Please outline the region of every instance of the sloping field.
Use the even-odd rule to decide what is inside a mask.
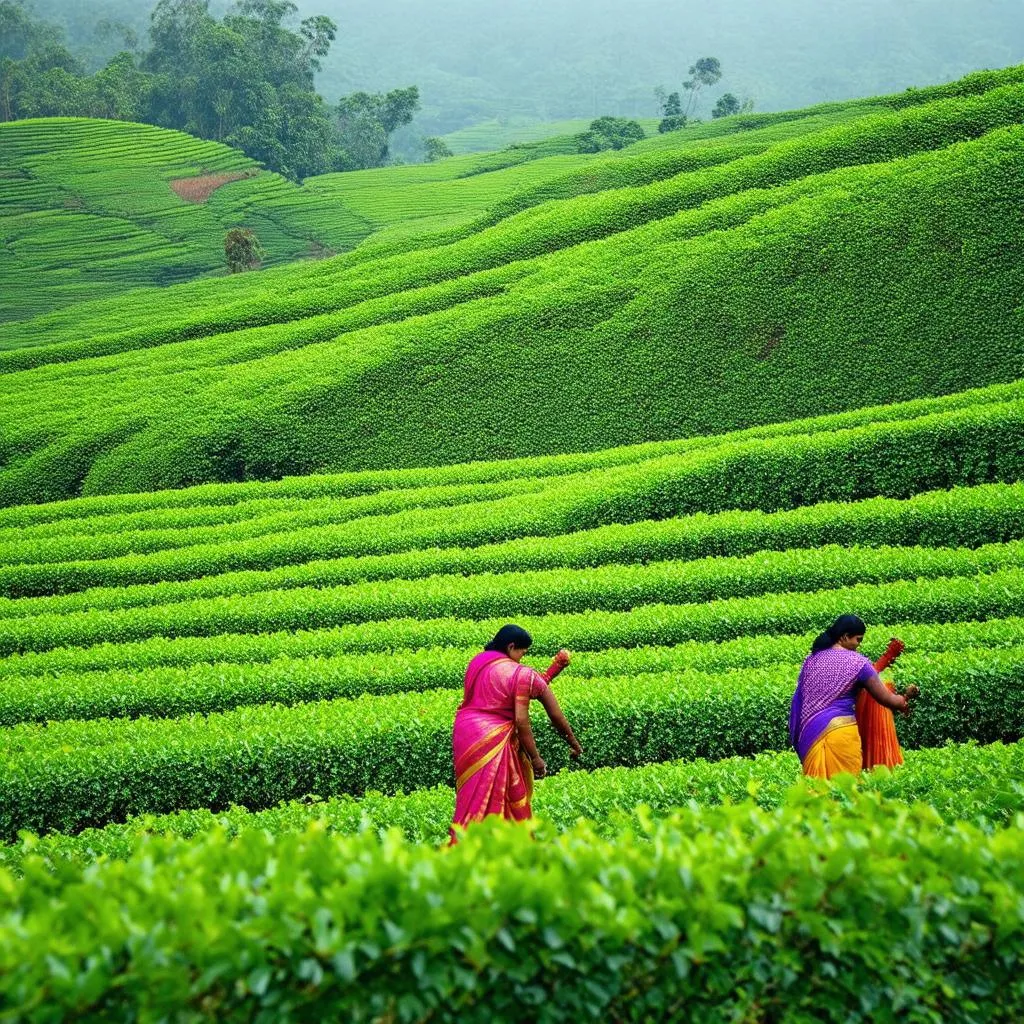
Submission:
[[[53,118],[0,124],[0,322],[20,319],[147,285],[168,286],[223,271],[223,238],[228,229],[241,225],[254,229],[266,252],[265,265],[270,266],[351,250],[393,216],[365,216],[374,204],[346,203],[327,175],[325,187],[304,188],[263,169],[236,150],[177,132],[143,125],[85,119]],[[478,171],[478,158],[451,162],[434,178],[444,179]],[[391,192],[391,183],[378,176],[377,187]],[[503,195],[509,185],[496,187]]]
[[[558,162],[544,160],[470,177],[440,180],[437,166],[404,169],[410,190],[390,188],[391,214],[369,186],[372,176],[340,175],[306,185],[383,229],[374,242],[336,259],[77,306],[12,328],[0,346],[0,400],[11,414],[0,426],[0,503],[335,471],[541,456],[713,433],[1017,379],[1022,365],[1019,180],[1024,162],[1024,89],[1013,69],[904,98],[865,116],[861,106],[788,117],[681,148],[622,154],[541,180]],[[386,235],[387,224],[408,225],[415,209],[429,222],[458,216],[437,244]],[[247,182],[215,191],[211,205]]]
[[[636,767],[683,756],[717,758],[786,749],[786,708],[796,667],[819,624],[851,609],[873,623],[871,650],[897,631],[910,648],[897,673],[925,690],[919,709],[901,728],[912,748],[953,741],[1017,741],[1024,733],[1019,687],[1024,666],[1024,452],[1019,385],[673,446],[675,450],[628,449],[538,465],[453,467],[446,470],[345,476],[96,499],[8,509],[0,522],[0,748],[4,753],[0,835],[11,841],[19,829],[73,831],[181,808],[266,807],[313,792],[322,796],[405,791],[449,783],[448,734],[466,659],[505,619],[521,620],[536,636],[538,658],[568,644],[578,659],[558,689],[587,753],[586,767]],[[553,735],[542,734],[553,764],[562,764]]]
[[[85,119],[55,118],[14,122],[0,127],[0,179],[5,183],[0,204],[0,240],[5,259],[0,263],[0,321],[17,320],[146,285],[168,286],[223,271],[223,238],[229,227],[246,226],[258,233],[269,266],[348,251],[382,230],[382,241],[408,240],[473,222],[508,193],[536,185],[596,161],[592,155],[548,158],[547,150],[533,148],[458,158],[435,164],[312,178],[301,187],[265,170],[233,149],[176,132],[143,125]],[[673,148],[699,146],[723,133],[719,130],[675,139]],[[22,286],[28,275],[36,284],[31,290]]]
[[[583,959],[595,937],[636,985],[603,989],[575,1019],[607,1019],[627,1002],[656,1005],[637,937],[657,906],[660,951],[687,967],[663,982],[675,998],[749,1011],[754,992],[785,991],[820,971],[821,942],[782,920],[812,921],[822,899],[847,932],[825,931],[844,963],[862,956],[860,914],[902,973],[868,972],[877,1005],[904,979],[946,962],[942,985],[920,984],[948,1020],[968,975],[974,1004],[991,1019],[1020,1006],[1010,961],[1021,940],[1017,907],[1024,713],[1024,409],[1019,383],[711,436],[566,456],[93,497],[0,509],[0,993],[23,1019],[103,1013],[125,1001],[161,1012],[195,1001],[222,1014],[253,999],[290,1000],[292,1018],[374,1006],[378,1020],[399,1004],[392,975],[478,962],[443,922],[465,920],[470,898],[482,943],[546,943],[565,954],[543,970],[567,1000],[599,966]],[[483,827],[443,857],[429,849],[444,840],[452,807],[450,733],[466,659],[510,618],[533,631],[535,665],[565,644],[576,656],[555,687],[586,753],[572,772],[555,734],[537,721],[538,741],[555,775],[537,785],[538,843]],[[869,620],[868,654],[898,634],[909,646],[892,675],[923,690],[913,716],[899,724],[908,765],[834,797],[786,795],[799,770],[786,738],[787,708],[800,662],[822,623],[851,610]],[[742,991],[717,991],[715,972],[744,970],[786,941],[788,974]],[[402,1006],[421,1015],[440,1005],[433,987],[402,982]],[[999,935],[1004,957],[966,953],[960,929]],[[906,886],[934,895],[915,904],[921,939],[905,943]],[[499,882],[526,871],[540,889],[513,888]],[[891,873],[894,887],[863,885],[867,871]],[[467,1006],[479,1005],[469,981],[452,984]],[[630,918],[625,933],[609,924],[609,906]],[[595,858],[594,877],[581,889],[581,864]],[[692,894],[718,885],[714,908]],[[493,977],[521,976],[497,961]]]
[[[1024,86],[1014,69],[900,97],[722,122],[606,157],[529,159],[520,151],[292,184],[229,162],[139,157],[159,183],[138,197],[138,218],[221,226],[246,213],[292,239],[352,231],[347,254],[243,277],[137,290],[6,326],[0,356],[0,1020],[493,1021],[1015,1023],[1024,1018],[1024,348],[1021,334]],[[553,776],[538,782],[530,829],[477,825],[443,851],[454,802],[451,732],[467,660],[510,620],[531,630],[537,667],[564,645],[574,658],[554,687],[585,752],[577,764],[540,714],[535,733]],[[871,657],[896,635],[908,646],[888,675],[922,692],[898,727],[906,765],[829,785],[802,784],[786,727],[796,676],[815,634],[842,612],[864,617]],[[83,267],[108,250],[66,220]],[[145,241],[140,266],[165,259]]]

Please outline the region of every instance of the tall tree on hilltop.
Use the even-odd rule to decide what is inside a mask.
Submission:
[[[722,70],[720,61],[713,57],[705,57],[698,60],[689,69],[690,79],[683,83],[683,87],[690,93],[684,114],[687,118],[691,115],[703,88],[716,84],[722,78]]]
[[[674,92],[664,97],[662,104],[663,118],[659,125],[659,133],[666,133],[679,130],[685,127],[688,119],[683,115],[680,92]]]

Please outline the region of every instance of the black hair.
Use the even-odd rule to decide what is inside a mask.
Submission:
[[[517,625],[510,624],[502,627],[497,633],[489,644],[485,647],[486,651],[498,652],[507,655],[509,646],[513,645],[519,648],[529,648],[532,644],[532,638],[529,632]]]
[[[833,624],[816,638],[812,646],[811,653],[817,653],[831,647],[845,635],[856,636],[862,636],[866,631],[865,623],[857,615],[847,614],[837,618]]]

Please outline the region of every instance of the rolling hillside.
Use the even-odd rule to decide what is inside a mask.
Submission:
[[[438,183],[443,168],[403,168],[410,190],[387,189],[375,215],[371,176],[335,176],[306,184],[306,190],[378,223],[377,239],[335,259],[76,306],[8,329],[0,354],[0,400],[12,414],[0,428],[0,500],[4,503],[331,470],[395,467],[550,454],[707,433],[1016,379],[1021,373],[1019,244],[1021,210],[1016,191],[1024,158],[1024,89],[1015,68],[930,93],[909,94],[885,109],[815,112],[671,148],[663,138],[573,168],[560,157]]]
[[[26,319],[64,306],[98,299],[145,285],[165,286],[224,273],[223,240],[229,228],[243,225],[255,231],[265,250],[264,266],[328,256],[353,249],[371,237],[375,243],[430,237],[440,230],[469,225],[506,196],[562,177],[568,172],[609,158],[576,154],[570,138],[498,152],[457,157],[432,165],[400,166],[375,171],[325,175],[298,185],[263,169],[233,149],[153,126],[83,119],[55,118],[0,124],[0,179],[6,183],[0,201],[0,321]],[[736,130],[753,130],[750,146],[756,150],[757,122],[738,118],[731,125],[695,126],[668,148],[702,146]],[[813,112],[798,113],[796,134],[814,129]],[[854,116],[856,108],[840,108],[830,118]],[[36,284],[31,290],[19,286],[29,275]],[[665,144],[654,138],[644,148]]]
[[[199,274],[231,211],[278,225],[281,250],[360,225],[339,255],[238,276],[126,291],[5,324],[0,353],[0,1017],[39,1022],[70,1019],[443,1021],[572,1020],[810,1021],[826,1005],[836,1021],[1019,1021],[1023,1014],[1024,801],[1024,260],[1024,70],[1015,68],[920,93],[714,124],[591,159],[520,150],[290,185],[213,149],[140,130],[132,178],[54,157],[51,124],[29,124],[11,173],[36,271],[18,270],[15,303],[38,277],[44,304],[74,299],[76,267],[116,290],[117,224],[131,222],[140,281],[163,266]],[[443,852],[455,799],[451,733],[467,660],[510,620],[531,630],[533,666],[566,646],[573,662],[553,685],[584,751],[576,763],[539,713],[534,728],[551,776],[538,781],[529,827],[478,824]],[[905,764],[830,783],[802,783],[787,724],[799,667],[822,626],[849,612],[869,623],[864,652],[876,658],[892,635],[907,643],[891,681],[921,688],[910,715],[897,723]],[[110,125],[114,146],[137,129]]]

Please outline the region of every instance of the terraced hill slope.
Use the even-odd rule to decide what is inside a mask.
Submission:
[[[59,306],[92,299],[141,285],[165,285],[189,280],[223,267],[223,239],[228,228],[237,225],[245,207],[228,204],[213,190],[235,182],[234,195],[253,189],[261,173],[257,165],[235,150],[173,132],[140,125],[77,119],[49,119],[0,125],[0,235],[0,320],[21,319]],[[279,229],[271,233],[260,223],[270,262],[282,262],[309,252],[309,240]]]
[[[439,204],[423,202],[439,183],[480,172],[479,157],[448,161],[443,168],[394,168],[382,175],[325,176],[302,187],[262,168],[231,148],[152,126],[86,119],[54,118],[0,124],[0,322],[25,319],[63,306],[97,299],[145,285],[164,286],[224,272],[223,243],[226,230],[241,225],[254,229],[266,252],[266,267],[351,250],[380,227],[426,206],[428,216]],[[526,151],[499,159],[489,156],[482,170],[525,162],[535,155]],[[500,181],[481,190],[484,197],[506,193],[516,182]],[[381,197],[411,188],[412,198],[393,203]],[[458,199],[440,208],[459,209]]]
[[[868,870],[898,837],[892,870],[946,878],[945,850],[959,872],[948,899],[921,906],[922,935],[943,936],[962,901],[974,935],[984,919],[1014,944],[1011,895],[997,896],[987,863],[1010,889],[1024,737],[1024,405],[1020,383],[715,436],[568,456],[96,497],[0,510],[0,863],[3,951],[32,935],[20,956],[0,952],[0,993],[29,1020],[34,1002],[72,1017],[123,999],[130,978],[139,1000],[168,1007],[197,996],[221,1006],[252,971],[250,952],[237,964],[253,894],[288,906],[259,929],[260,947],[310,943],[331,897],[317,897],[321,917],[296,915],[296,895],[341,883],[363,926],[427,887],[434,916],[413,913],[378,957],[371,942],[354,967],[318,974],[278,960],[267,998],[340,999],[355,986],[362,1003],[392,998],[375,965],[414,955],[422,922],[456,914],[464,887],[438,882],[436,872],[471,855],[507,872],[529,855],[513,837],[484,830],[441,858],[428,848],[444,839],[452,808],[450,732],[466,659],[508,618],[534,632],[536,664],[564,643],[576,655],[555,686],[585,750],[583,770],[570,772],[558,737],[537,721],[538,741],[555,775],[537,785],[541,840],[547,878],[557,850],[582,849],[618,876],[669,845],[672,883],[625,893],[615,906],[649,914],[652,899],[679,892],[680,835],[705,836],[717,855],[697,857],[691,872],[702,892],[734,844],[745,851],[727,877],[744,879],[741,914],[787,895],[791,912],[805,921],[821,898],[798,903],[791,872],[806,886],[808,830],[842,838],[834,852],[821,838],[813,859],[829,877],[829,915],[851,929],[865,895],[839,904],[834,878]],[[852,610],[871,623],[866,650],[876,655],[893,633],[909,645],[893,674],[923,690],[913,717],[899,723],[908,766],[864,783],[887,801],[843,793],[842,805],[784,796],[799,772],[785,730],[797,667],[822,623]],[[602,927],[586,907],[554,897],[560,923],[536,925],[562,948]],[[191,972],[188,994],[156,983],[164,962],[221,965]],[[508,916],[477,895],[473,908],[488,936]],[[919,972],[951,953],[939,937],[937,949],[915,950],[906,969]],[[57,964],[69,980],[89,971],[89,984],[28,983]],[[941,973],[946,994],[962,975],[963,945],[953,940],[955,966]],[[460,948],[438,935],[429,947],[447,963],[461,961]],[[771,812],[707,806],[752,795]],[[365,864],[388,894],[354,891]],[[693,965],[695,993],[708,992],[706,955]],[[722,944],[742,971],[751,956],[740,942]],[[975,1005],[1008,1005],[982,993],[970,968]],[[162,925],[188,905],[191,930]],[[781,874],[769,858],[789,850],[794,866]],[[423,849],[376,835],[395,827]],[[575,967],[561,982],[564,992],[582,983]],[[703,911],[677,911],[690,928]],[[238,906],[216,910],[237,887]],[[427,988],[408,995],[433,1006]],[[521,942],[537,930],[524,918]],[[906,920],[895,897],[891,920]]]
[[[0,501],[5,503],[339,469],[409,466],[548,454],[713,432],[1015,379],[1021,374],[1020,281],[1018,184],[1024,157],[1024,91],[1013,68],[865,114],[861,108],[792,118],[678,149],[661,140],[551,176],[551,160],[437,184],[430,169],[408,169],[420,180],[408,197],[395,192],[397,230],[336,259],[77,306],[10,329],[0,351],[0,400],[12,414],[0,427]],[[370,216],[373,193],[361,194],[358,175],[307,185]],[[432,193],[440,197],[417,234],[401,233],[413,206]],[[488,190],[499,174],[517,176],[520,187],[500,198]]]
[[[819,623],[851,609],[872,623],[872,650],[896,630],[911,646],[899,676],[920,682],[927,696],[902,733],[911,747],[957,740],[1017,740],[1024,730],[1017,688],[1024,640],[1024,404],[1017,384],[717,437],[546,460],[308,478],[271,484],[226,485],[5,509],[0,519],[0,747],[5,753],[0,835],[11,840],[19,828],[72,830],[121,821],[127,814],[243,804],[253,809],[314,792],[325,795],[429,787],[449,781],[448,732],[466,657],[506,619],[521,620],[536,636],[539,658],[565,644],[579,654],[560,691],[588,752],[587,767],[639,765],[677,757],[719,757],[786,749],[785,712],[796,664]],[[1001,698],[992,680],[1008,681]]]

